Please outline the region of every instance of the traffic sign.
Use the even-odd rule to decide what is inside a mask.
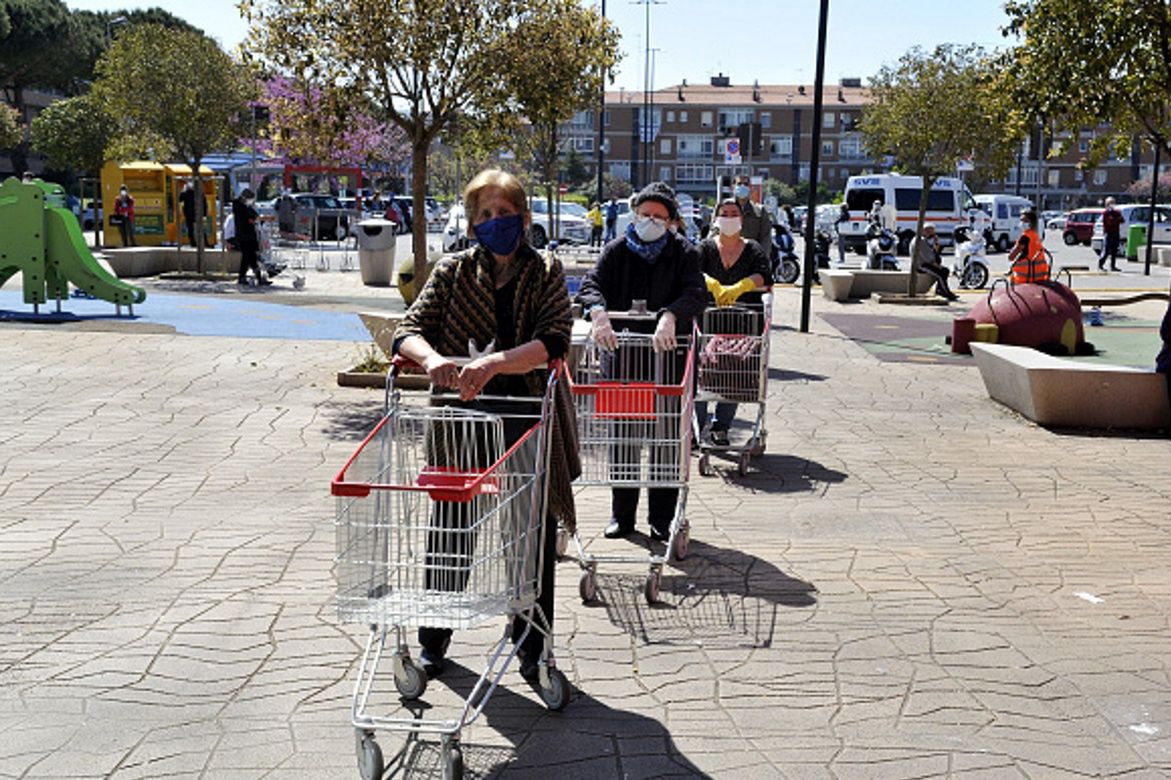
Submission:
[[[739,139],[733,138],[728,138],[725,144],[725,164],[740,164],[741,160]]]

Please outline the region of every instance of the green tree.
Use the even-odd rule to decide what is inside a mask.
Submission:
[[[0,102],[0,149],[12,149],[16,147],[23,141],[24,129],[20,119],[20,115],[18,111],[4,103]]]
[[[590,184],[591,177],[588,169],[580,153],[571,147],[561,161],[559,171],[563,180],[572,189],[580,189],[586,187]]]
[[[142,25],[121,33],[97,64],[98,80],[94,86],[95,97],[118,123],[123,135],[135,140],[161,139],[193,169],[197,193],[202,191],[203,181],[200,169],[203,159],[212,152],[232,147],[238,134],[238,118],[248,110],[248,102],[256,93],[256,81],[248,70],[225,53],[216,42],[199,33],[153,25]],[[196,198],[197,272],[205,273],[203,237],[203,198]]]
[[[33,120],[30,127],[33,149],[46,157],[56,166],[98,175],[107,158],[106,153],[118,131],[118,124],[91,93],[62,100],[50,105]]]
[[[413,213],[424,213],[429,150],[438,136],[458,118],[463,123],[499,121],[507,109],[501,64],[492,56],[501,40],[511,32],[521,0],[439,0],[423,3],[406,0],[241,0],[240,9],[252,26],[246,50],[271,70],[309,84],[328,85],[344,90],[402,129],[411,148],[411,185]],[[417,285],[426,279],[426,227],[423,220],[414,220],[412,241]]]
[[[795,189],[779,179],[774,179],[770,178],[765,181],[763,187],[764,195],[776,197],[779,204],[791,204],[798,202],[798,195]]]
[[[894,65],[885,65],[871,81],[871,103],[863,109],[860,129],[871,157],[892,156],[898,171],[923,178],[918,217],[911,254],[914,259],[925,217],[930,189],[940,176],[954,174],[959,160],[974,156],[989,171],[1004,172],[1013,161],[1023,134],[1023,116],[1006,95],[993,62],[979,47],[942,45],[929,52],[914,47]],[[915,296],[916,272],[912,261],[908,295]]]
[[[603,189],[604,197],[622,199],[627,198],[633,194],[633,188],[630,181],[616,177],[607,172],[603,174]]]
[[[553,196],[561,155],[560,126],[571,119],[576,112],[594,106],[603,85],[604,74],[612,71],[618,60],[620,36],[616,28],[593,7],[582,7],[580,0],[530,0],[518,20],[513,34],[501,41],[493,57],[505,63],[504,71],[510,98],[516,109],[514,116],[523,116],[530,126],[527,145],[549,202],[553,204]],[[547,236],[554,236],[554,209],[549,208]]]

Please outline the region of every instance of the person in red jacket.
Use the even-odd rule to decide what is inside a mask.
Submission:
[[[122,247],[136,246],[135,229],[135,201],[124,184],[115,202],[115,220],[120,232]]]
[[[1120,271],[1116,264],[1120,241],[1120,231],[1123,221],[1122,215],[1115,207],[1115,199],[1109,196],[1105,201],[1105,210],[1101,217],[1103,229],[1103,242],[1102,251],[1099,260],[1099,270],[1105,271],[1105,260],[1109,255],[1111,265],[1109,270]]]

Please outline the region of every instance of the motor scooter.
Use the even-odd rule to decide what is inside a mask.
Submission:
[[[955,229],[953,236],[954,240],[956,262],[952,270],[958,280],[960,287],[967,289],[983,289],[989,278],[989,269],[985,254],[985,242],[983,237],[975,234],[969,227],[961,225]]]
[[[772,265],[773,276],[776,281],[787,284],[795,282],[800,272],[800,265],[795,250],[795,241],[787,225],[782,222],[777,222],[774,226],[773,252]]]
[[[896,254],[897,239],[894,232],[876,222],[872,222],[867,230],[867,268],[871,270],[899,270]]]

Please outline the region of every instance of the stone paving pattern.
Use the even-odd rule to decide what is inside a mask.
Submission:
[[[573,563],[558,565],[558,660],[578,691],[564,714],[549,714],[513,670],[464,739],[468,776],[512,778],[1043,778],[1171,776],[1171,571],[1167,564],[1171,506],[1167,438],[1047,431],[988,400],[974,367],[881,363],[815,316],[809,336],[796,333],[798,293],[787,289],[778,295],[772,345],[768,452],[743,479],[726,463],[710,479],[691,474],[692,555],[664,574],[662,606],[644,605],[640,567],[611,565],[600,575],[601,604],[581,605]],[[381,393],[338,388],[332,375],[356,354],[354,344],[29,328],[4,330],[0,350],[7,422],[0,430],[0,778],[333,778],[357,776],[348,710],[364,627],[338,625],[330,601],[334,533],[328,482],[381,412]],[[450,711],[470,686],[501,626],[495,623],[456,635],[453,669],[428,689],[429,715]],[[390,777],[440,777],[438,744],[380,732]],[[599,539],[609,504],[604,489],[579,496],[587,543],[612,548],[628,545]],[[880,312],[870,303],[843,306],[814,298],[815,311]],[[383,690],[381,705],[397,711],[398,701]]]

